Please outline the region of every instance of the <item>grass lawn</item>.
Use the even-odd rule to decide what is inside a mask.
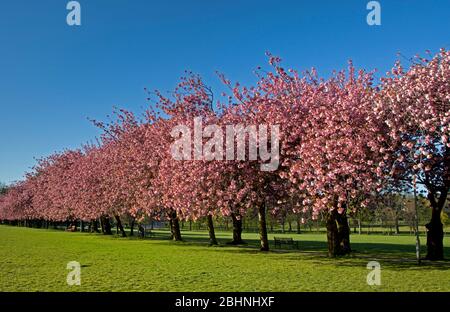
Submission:
[[[217,247],[208,247],[207,232],[182,232],[185,242],[173,242],[168,239],[168,232],[156,231],[153,237],[145,240],[104,236],[100,234],[70,233],[61,231],[0,226],[0,291],[214,291],[450,291],[450,261],[430,262],[426,261],[420,266],[416,266],[414,236],[351,235],[352,247],[355,251],[352,255],[336,259],[326,258],[326,238],[324,234],[284,234],[300,242],[300,250],[275,250],[264,254],[257,250],[257,234],[242,234],[249,245],[237,247],[224,244],[232,237],[230,232],[218,232],[217,236],[221,245]],[[67,271],[66,266],[69,261],[78,261],[81,265],[81,286],[67,286],[66,281]],[[366,266],[371,259],[381,263],[381,286],[368,286],[365,280],[369,271]],[[450,258],[450,237],[446,237],[444,242],[446,258]],[[420,239],[425,245],[425,237]]]

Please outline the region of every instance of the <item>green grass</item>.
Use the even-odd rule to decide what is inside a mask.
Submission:
[[[257,234],[243,234],[249,245],[236,247],[224,244],[231,237],[231,233],[223,232],[217,233],[221,246],[209,248],[206,232],[182,232],[185,242],[173,242],[168,239],[168,232],[158,230],[153,237],[145,240],[104,236],[99,234],[73,233],[59,231],[0,226],[0,291],[214,291],[450,291],[450,261],[431,262],[425,261],[420,267],[415,263],[414,236],[351,235],[352,248],[356,250],[352,255],[336,259],[326,258],[325,234],[284,234],[300,241],[301,251],[275,250],[264,254],[257,250]],[[365,267],[370,260],[380,261],[382,286],[368,286],[365,280],[369,270]],[[68,261],[78,261],[81,265],[81,286],[67,286],[66,281]],[[450,247],[445,247],[446,259],[450,258]],[[450,237],[445,237],[445,246],[450,246]],[[421,237],[423,245],[426,238]]]

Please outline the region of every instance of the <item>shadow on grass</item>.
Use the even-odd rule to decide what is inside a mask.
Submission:
[[[411,244],[397,244],[374,242],[352,242],[351,244],[353,251],[350,255],[336,258],[327,258],[327,243],[323,241],[299,240],[299,249],[286,248],[280,249],[275,247],[271,239],[270,244],[271,251],[267,254],[274,255],[282,255],[285,260],[299,261],[303,260],[312,262],[318,265],[333,262],[338,266],[345,266],[349,267],[356,266],[365,266],[368,262],[373,260],[378,261],[384,266],[397,269],[406,269],[425,270],[429,269],[450,270],[450,260],[435,261],[423,260],[421,265],[418,265],[415,256],[415,246]],[[209,250],[239,254],[239,253],[260,254],[259,247],[260,241],[257,239],[245,239],[245,245],[230,245],[231,237],[221,237],[221,234],[217,235],[219,246],[209,246],[209,241],[206,233],[183,232],[183,242],[175,242],[171,240],[169,231],[161,230],[154,230],[151,235],[143,239],[138,237],[136,231],[134,236],[130,236],[123,238],[118,234],[108,235],[104,235],[100,233],[78,233],[87,236],[95,236],[114,239],[137,241],[150,241],[168,245],[176,244],[177,248],[190,247],[195,246],[209,248]],[[446,259],[450,259],[450,247],[444,247],[444,255]],[[422,255],[425,256],[425,246],[422,246]]]
[[[302,260],[315,261],[318,265],[332,261],[341,266],[365,266],[368,262],[373,260],[382,262],[384,266],[397,269],[410,269],[425,270],[431,268],[441,270],[450,270],[450,260],[435,261],[423,260],[420,266],[415,258],[415,246],[411,245],[395,244],[375,242],[371,243],[352,242],[352,247],[353,251],[350,255],[334,258],[327,258],[327,243],[319,241],[307,241],[299,240],[299,249],[286,248],[282,249],[275,248],[273,241],[269,242],[271,250],[268,254],[283,254],[283,259],[289,259],[297,261]],[[230,238],[218,238],[219,246],[210,246],[211,250],[230,253],[260,253],[259,248],[260,241],[257,239],[245,239],[245,245],[229,245]],[[202,233],[188,233],[183,236],[183,242],[178,242],[177,246],[183,247],[196,246],[209,247],[209,239]],[[169,233],[163,232],[154,232],[151,237],[147,239],[164,243],[171,243]],[[450,257],[450,247],[444,247],[444,254],[447,259]],[[423,245],[422,255],[425,255],[425,250]]]

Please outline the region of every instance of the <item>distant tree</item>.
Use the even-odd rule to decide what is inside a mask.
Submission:
[[[0,183],[0,195],[2,195],[6,193],[8,189],[8,186],[5,184],[1,182]]]

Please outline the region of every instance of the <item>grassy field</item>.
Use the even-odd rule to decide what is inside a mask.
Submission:
[[[229,246],[224,243],[231,238],[231,233],[223,232],[216,233],[221,245],[217,247],[208,247],[207,232],[182,232],[185,242],[173,242],[168,239],[168,232],[156,231],[153,237],[145,240],[104,236],[99,234],[73,233],[59,231],[0,226],[0,291],[214,291],[450,291],[450,260],[432,263],[427,261],[417,267],[414,252],[414,236],[352,235],[352,246],[355,251],[351,256],[335,259],[326,258],[325,234],[292,234],[284,235],[300,241],[301,250],[275,250],[268,253],[258,252],[257,247],[257,234],[243,234],[244,239],[250,244],[239,247]],[[69,261],[78,261],[81,265],[81,286],[67,286],[66,281],[67,271],[66,266]],[[381,286],[368,286],[365,280],[369,271],[366,266],[371,259],[381,263]],[[450,258],[450,247],[445,247],[446,259]],[[444,246],[450,246],[450,238],[446,236]],[[426,238],[421,237],[423,245]]]

